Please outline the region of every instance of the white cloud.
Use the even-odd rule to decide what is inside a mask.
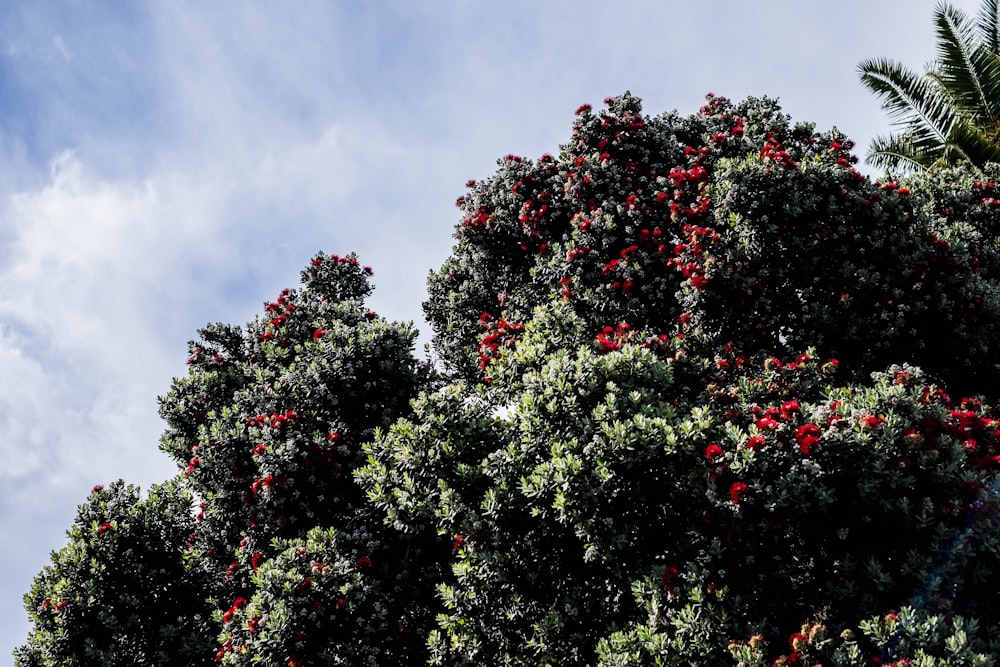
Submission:
[[[45,440],[44,427],[45,421],[44,406],[53,404],[43,370],[35,360],[25,356],[21,348],[22,343],[11,332],[0,330],[0,377],[8,378],[0,386],[0,477],[19,477],[40,465]]]
[[[53,44],[66,63],[68,63],[73,59],[73,55],[67,48],[61,36],[57,35],[53,37]]]
[[[0,403],[8,417],[0,422],[0,460],[21,462],[0,469],[0,477],[67,475],[91,483],[122,475],[145,484],[163,478],[170,468],[155,449],[160,427],[156,414],[156,395],[166,391],[170,377],[181,371],[184,350],[178,336],[191,335],[184,312],[186,303],[203,305],[197,294],[199,279],[216,254],[211,216],[216,206],[211,193],[189,183],[170,182],[112,183],[89,178],[81,161],[69,151],[53,159],[50,183],[41,189],[14,194],[0,220],[6,236],[0,268],[0,320],[3,324],[0,353],[0,377],[17,378],[17,384],[0,395]]]

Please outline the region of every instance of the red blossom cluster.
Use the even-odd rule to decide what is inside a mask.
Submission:
[[[612,352],[620,349],[622,345],[631,336],[631,327],[626,323],[620,323],[614,327],[606,326],[594,337],[601,352]]]
[[[295,425],[298,421],[298,413],[294,410],[288,410],[284,413],[274,413],[270,415],[259,415],[247,421],[247,425],[253,427],[259,427],[267,424],[273,429],[279,429],[287,425]]]
[[[503,318],[495,321],[490,313],[482,313],[479,320],[480,324],[488,330],[480,340],[478,349],[479,355],[479,369],[485,370],[489,362],[498,356],[499,352],[504,348],[511,347],[525,330],[524,324],[515,322],[510,322]]]
[[[768,132],[764,145],[759,152],[760,158],[766,161],[770,160],[784,169],[791,170],[797,169],[798,165],[791,156],[788,151],[783,148],[783,143],[776,138],[772,132]]]
[[[228,624],[239,610],[243,608],[249,601],[243,597],[236,597],[227,611],[223,613],[222,618],[223,624]]]
[[[729,488],[729,498],[734,504],[738,504],[749,491],[749,486],[743,482],[733,482]]]

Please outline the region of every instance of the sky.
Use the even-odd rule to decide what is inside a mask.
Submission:
[[[94,485],[122,478],[146,488],[178,472],[157,446],[163,427],[156,402],[186,370],[187,342],[207,322],[244,323],[284,287],[297,285],[299,273],[316,251],[341,254],[354,251],[376,271],[372,309],[393,320],[414,321],[425,344],[430,337],[421,315],[427,273],[446,260],[459,214],[453,205],[468,179],[490,176],[500,155],[541,156],[568,140],[575,108],[628,90],[643,99],[646,113],[695,113],[709,91],[737,100],[750,96],[777,97],[793,119],[838,128],[854,139],[861,157],[871,138],[891,129],[876,99],[858,82],[858,61],[887,56],[919,71],[934,55],[933,0],[748,1],[425,0],[253,2],[37,0],[0,3],[0,536],[0,665],[30,631],[21,598],[64,537],[79,504]],[[980,3],[962,0],[951,3],[974,15]]]

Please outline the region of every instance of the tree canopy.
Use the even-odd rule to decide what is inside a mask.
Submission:
[[[17,665],[119,664],[406,665],[989,665],[1000,655],[998,484],[1000,465],[1000,351],[992,338],[1000,319],[997,168],[938,170],[899,181],[873,182],[856,170],[852,143],[839,132],[792,122],[772,99],[729,100],[711,94],[697,114],[647,116],[629,93],[578,109],[567,144],[536,160],[507,155],[490,178],[467,184],[451,257],[430,275],[427,314],[438,364],[419,361],[413,354],[414,330],[368,311],[369,271],[355,257],[317,254],[303,272],[301,288],[285,290],[246,326],[210,325],[190,347],[189,371],[160,402],[167,428],[160,447],[178,463],[178,477],[144,498],[122,483],[94,492],[60,550],[24,599],[35,629],[15,655]],[[148,582],[154,598],[114,581]]]

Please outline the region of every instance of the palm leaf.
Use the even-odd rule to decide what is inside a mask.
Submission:
[[[910,141],[922,152],[927,152],[934,144],[941,145],[946,143],[957,118],[948,96],[932,77],[921,77],[897,63],[883,59],[863,60],[859,65],[862,83],[882,99],[882,108],[888,115],[892,124],[910,136]]]
[[[876,138],[869,148],[868,161],[875,165],[901,170],[965,163],[981,168],[989,162],[1000,162],[1000,0],[984,0],[975,23],[947,2],[939,2],[934,14],[938,58],[919,75],[892,61],[881,59],[863,61],[858,65],[862,83],[877,95],[897,134],[893,136]]]
[[[949,140],[946,144],[946,148],[953,147],[960,151],[960,159],[953,161],[947,161],[947,164],[955,164],[962,161],[967,161],[980,168],[991,162],[1000,163],[1000,147],[985,133],[978,127],[966,122],[959,122],[953,127]]]
[[[886,137],[877,137],[872,140],[865,158],[868,163],[893,173],[908,172],[918,169],[929,168],[938,162],[943,154],[942,150],[926,153],[920,153],[916,151],[914,146],[907,135],[899,134]]]
[[[1000,0],[984,0],[977,17],[977,25],[981,42],[992,54],[1000,56]]]
[[[973,122],[984,126],[989,124],[1000,115],[1000,61],[990,49],[977,40],[975,27],[961,11],[947,4],[942,4],[935,10],[935,19],[937,36],[938,58],[934,73],[959,111]]]

